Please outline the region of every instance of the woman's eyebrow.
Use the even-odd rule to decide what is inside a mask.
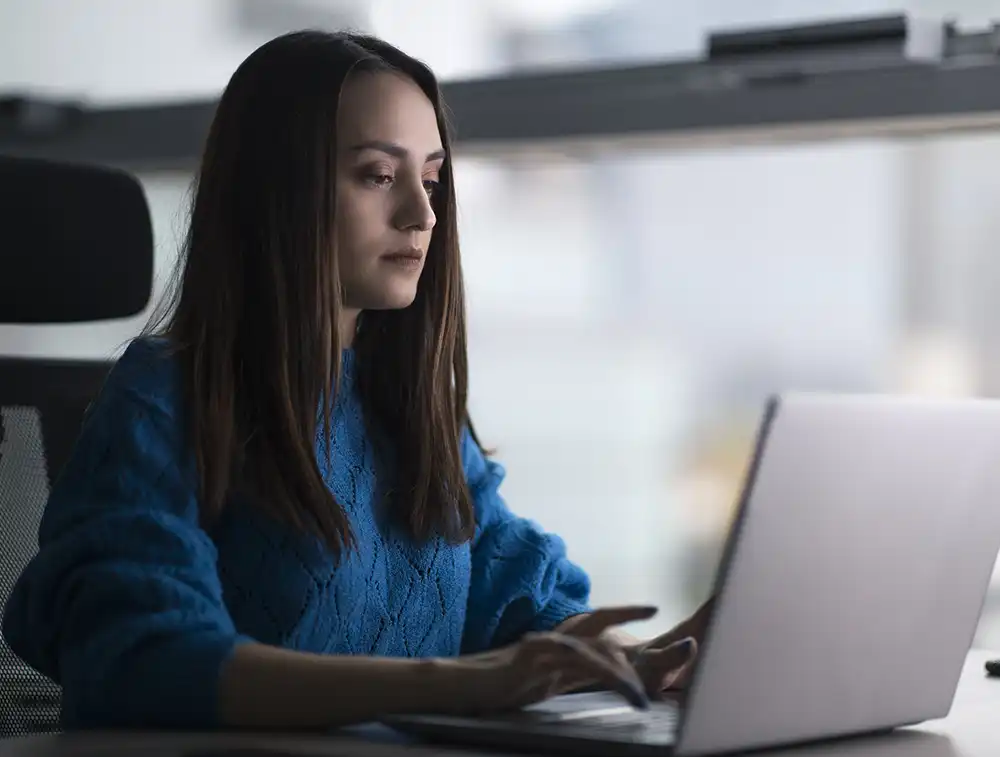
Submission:
[[[366,150],[372,150],[379,151],[399,159],[407,159],[410,155],[410,151],[398,143],[380,140],[369,140],[350,147],[351,152],[358,152]],[[430,153],[425,157],[425,162],[430,162],[446,158],[447,154],[446,150],[441,149]]]

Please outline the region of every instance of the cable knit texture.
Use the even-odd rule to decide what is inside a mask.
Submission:
[[[343,376],[332,419],[332,462],[327,467],[320,443],[316,449],[328,486],[348,515],[359,546],[337,564],[324,545],[234,501],[210,535],[199,527],[194,461],[182,435],[180,394],[175,365],[154,339],[135,340],[118,362],[88,416],[76,449],[53,488],[39,532],[40,552],[21,576],[5,609],[3,629],[7,642],[25,661],[64,686],[63,723],[66,728],[131,726],[201,728],[217,726],[217,683],[220,667],[237,644],[250,640],[314,653],[401,656],[449,656],[500,646],[531,630],[549,630],[571,616],[588,610],[589,578],[567,559],[563,541],[511,513],[498,493],[504,469],[484,456],[468,433],[462,439],[463,463],[476,506],[477,528],[473,542],[453,547],[439,540],[419,544],[386,524],[379,507],[387,482],[366,431],[354,383],[353,354],[345,352]]]

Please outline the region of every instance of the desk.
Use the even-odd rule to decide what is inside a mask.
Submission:
[[[304,757],[384,757],[401,754],[411,757],[471,757],[489,753],[424,746],[409,746],[341,736],[214,733],[98,733],[94,732],[30,737],[0,742],[0,757],[176,757],[214,749],[250,748],[259,750],[270,749]],[[882,736],[861,738],[814,746],[757,753],[796,757],[997,757],[1000,753],[1000,679],[987,679],[982,668],[986,660],[1000,655],[974,649],[968,658],[952,710],[948,717]]]

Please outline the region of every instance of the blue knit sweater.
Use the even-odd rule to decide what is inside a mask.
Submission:
[[[413,657],[448,656],[500,646],[531,630],[546,630],[587,609],[589,582],[586,574],[567,560],[562,540],[513,515],[498,494],[504,470],[484,456],[467,433],[462,442],[463,465],[474,497],[478,529],[472,542],[455,547],[442,542],[415,543],[378,518],[379,493],[384,490],[355,389],[352,353],[345,353],[343,379],[332,420],[333,456],[324,478],[349,517],[359,547],[337,564],[325,546],[235,502],[210,535],[198,527],[195,467],[181,433],[181,403],[175,365],[154,340],[138,340],[120,358],[86,420],[75,451],[53,488],[39,532],[40,551],[17,583],[5,611],[3,630],[8,643],[26,662],[63,685],[63,726],[69,728],[133,726],[207,728],[217,725],[217,683],[220,667],[238,644],[251,640],[314,653]]]

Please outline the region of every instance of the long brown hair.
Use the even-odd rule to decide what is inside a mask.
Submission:
[[[187,411],[187,429],[198,468],[203,521],[210,524],[220,516],[234,487],[248,487],[256,503],[283,522],[322,538],[338,556],[355,543],[346,515],[324,482],[316,450],[319,437],[329,457],[330,414],[341,373],[341,288],[335,254],[336,128],[339,94],[347,78],[355,73],[388,70],[402,73],[417,83],[434,105],[445,150],[450,148],[450,132],[437,80],[426,66],[379,39],[357,34],[307,31],[284,35],[260,47],[238,68],[221,97],[207,140],[193,198],[189,230],[175,285],[146,331],[167,337],[179,365]],[[364,312],[354,341],[358,388],[367,425],[392,444],[392,513],[415,539],[442,536],[455,543],[472,537],[475,515],[460,456],[460,432],[468,424],[466,323],[451,160],[443,166],[434,208],[437,218],[415,302],[405,310]]]

